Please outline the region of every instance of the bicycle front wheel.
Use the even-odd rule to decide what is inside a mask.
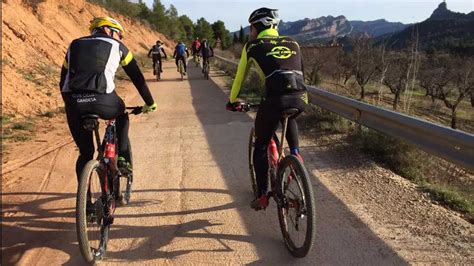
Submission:
[[[253,156],[255,145],[255,141],[256,137],[255,134],[255,130],[256,129],[252,128],[250,133],[248,147],[248,162],[250,175],[250,179],[253,192],[255,199],[258,195],[258,189],[256,180],[256,176],[254,168],[253,160]]]
[[[285,244],[290,252],[295,257],[305,257],[311,249],[315,238],[315,208],[313,192],[309,176],[306,169],[296,156],[290,155],[282,159],[279,165],[277,177],[278,187],[278,194],[279,200],[278,213],[281,229]]]
[[[76,228],[79,246],[84,259],[88,263],[93,263],[102,259],[105,253],[107,244],[110,225],[104,223],[104,208],[106,200],[103,196],[100,180],[102,172],[99,161],[95,160],[91,160],[85,166],[81,174],[77,193],[76,206]]]

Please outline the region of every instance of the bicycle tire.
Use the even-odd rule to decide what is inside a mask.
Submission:
[[[159,81],[161,78],[161,73],[160,69],[161,69],[159,61],[157,63],[156,61],[155,68],[155,72],[157,81]]]
[[[124,176],[122,175],[120,176],[119,189],[120,193],[118,202],[121,206],[128,205],[130,202],[131,195],[132,191],[133,177],[133,157],[131,145],[130,140],[129,141],[127,145],[128,145],[128,149],[130,157],[130,163],[132,170],[132,172]]]
[[[97,261],[102,259],[105,252],[108,240],[108,236],[110,225],[104,225],[103,215],[99,211],[99,215],[97,215],[98,210],[103,206],[99,202],[99,207],[96,206],[96,201],[94,204],[95,212],[98,222],[97,222],[100,227],[100,241],[96,249],[98,252],[93,251],[94,247],[91,247],[88,234],[88,230],[87,203],[87,195],[91,182],[93,172],[98,170],[100,166],[99,161],[95,160],[91,160],[86,165],[81,173],[80,180],[77,192],[76,205],[76,231],[80,250],[85,261],[90,264],[93,264]],[[102,201],[100,196],[98,200]],[[96,222],[90,222],[93,224]]]
[[[248,147],[248,162],[249,166],[250,178],[253,194],[255,198],[258,196],[258,189],[256,180],[256,176],[254,168],[253,159],[253,155],[255,144],[255,130],[253,127],[250,132]]]
[[[178,65],[179,63],[179,68],[180,76],[182,81],[184,80],[184,76],[183,74],[184,70],[184,66],[182,61],[180,58]]]
[[[279,165],[277,176],[278,192],[277,191],[280,202],[278,209],[278,214],[281,230],[285,244],[290,253],[295,257],[301,258],[306,256],[311,249],[314,243],[316,225],[314,195],[307,170],[297,157],[290,155],[282,159]],[[300,246],[296,246],[288,231],[288,220],[285,214],[288,214],[288,210],[286,206],[289,206],[284,190],[285,184],[284,176],[285,170],[289,167],[293,169],[296,174],[297,187],[302,195],[302,204],[305,208],[306,226],[307,229],[305,233],[303,244]],[[296,226],[298,226],[298,222],[296,222]],[[299,207],[301,202],[298,202]]]

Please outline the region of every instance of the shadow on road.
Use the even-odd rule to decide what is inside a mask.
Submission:
[[[215,161],[225,176],[225,181],[234,202],[239,206],[238,210],[260,258],[255,264],[290,264],[298,263],[315,265],[324,264],[353,265],[408,264],[382,240],[341,201],[313,175],[312,181],[316,197],[317,221],[315,246],[305,259],[294,259],[286,250],[280,233],[275,204],[271,202],[273,207],[264,212],[255,213],[247,206],[251,199],[249,176],[247,162],[247,149],[248,135],[253,124],[253,120],[247,115],[240,113],[230,113],[225,110],[225,105],[228,99],[222,90],[212,81],[190,81],[191,91],[193,98],[193,105],[205,132],[207,140]],[[196,68],[191,68],[190,75],[199,75]],[[199,83],[203,82],[207,82],[205,86]]]
[[[48,208],[47,206],[55,206],[58,201],[74,201],[76,195],[72,193],[25,193],[4,193],[0,196],[5,200],[2,206],[2,265],[10,265],[18,263],[26,252],[44,248],[58,250],[68,254],[69,260],[64,264],[69,265],[80,265],[84,264],[78,247],[75,224],[75,208]],[[132,201],[130,205],[118,208],[116,212],[116,222],[112,227],[109,244],[118,239],[141,239],[140,244],[131,248],[118,245],[119,251],[108,251],[106,255],[106,261],[137,261],[164,258],[170,259],[185,254],[193,252],[229,252],[233,250],[221,240],[249,241],[248,237],[244,236],[211,233],[207,228],[221,224],[212,223],[207,220],[194,220],[178,225],[144,226],[123,225],[124,220],[132,218],[154,218],[162,216],[180,216],[189,214],[209,212],[235,208],[233,203],[208,208],[178,212],[150,213],[131,215],[121,213],[121,208],[132,208],[152,204],[160,204],[160,201]],[[169,244],[175,237],[204,238],[210,238],[218,241],[222,246],[218,249],[186,249],[168,252],[160,250]],[[132,193],[164,193],[171,192],[214,193],[229,194],[227,190],[211,189],[159,189],[157,190],[137,190]],[[19,196],[39,196],[39,199],[20,204],[10,203],[8,199]],[[143,257],[143,254],[153,254],[153,256]],[[157,252],[148,252],[150,248]]]

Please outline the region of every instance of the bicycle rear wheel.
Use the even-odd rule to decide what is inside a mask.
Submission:
[[[205,76],[208,81],[209,78],[209,73],[210,69],[209,62],[206,62]]]
[[[280,225],[285,244],[290,252],[295,257],[305,257],[311,249],[313,245],[315,236],[315,207],[312,186],[306,169],[302,163],[294,155],[289,155],[282,159],[279,165],[277,177],[279,203],[278,210]]]
[[[128,205],[130,201],[132,191],[133,177],[133,157],[131,145],[129,139],[128,145],[128,149],[130,157],[130,164],[132,171],[128,169],[119,169],[121,173],[120,177],[119,188],[120,193],[119,196],[119,201],[120,205]]]
[[[80,182],[78,187],[76,203],[76,228],[79,245],[83,257],[87,263],[93,263],[102,259],[106,251],[110,224],[104,223],[104,207],[106,204],[106,199],[103,195],[100,182],[101,172],[99,161],[92,160],[87,163],[82,172],[80,178]]]
[[[159,81],[161,78],[161,71],[160,71],[161,69],[159,61],[157,63],[156,61],[155,68],[155,73],[157,81]]]
[[[181,80],[184,80],[184,66],[182,60],[179,60],[179,69]]]
[[[255,146],[255,130],[256,129],[252,128],[250,133],[248,147],[248,160],[250,176],[250,179],[253,192],[255,199],[258,195],[258,189],[256,180],[256,176],[254,168],[253,159],[253,154]]]

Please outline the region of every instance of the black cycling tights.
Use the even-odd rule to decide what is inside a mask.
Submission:
[[[124,113],[125,107],[123,100],[114,93],[108,94],[63,94],[63,98],[65,102],[67,119],[69,128],[75,142],[79,149],[80,154],[76,163],[76,173],[78,181],[82,170],[88,161],[93,159],[95,150],[94,143],[93,132],[83,129],[81,116],[88,114],[97,114],[101,118],[106,120],[116,118],[116,129],[119,145],[118,149],[119,155],[123,157],[130,163],[130,154],[128,148],[129,141],[128,137],[129,121],[128,114]]]
[[[301,94],[293,94],[291,95],[285,95],[278,97],[273,97],[265,100],[261,103],[255,119],[255,135],[256,133],[255,147],[253,155],[253,160],[259,192],[258,191],[259,197],[267,192],[267,177],[268,169],[267,148],[271,139],[278,127],[278,125],[281,121],[282,111],[287,108],[295,108],[299,109],[299,113],[289,118],[288,122],[286,138],[291,151],[299,148],[297,124],[295,118],[305,109],[307,104],[303,99]]]

